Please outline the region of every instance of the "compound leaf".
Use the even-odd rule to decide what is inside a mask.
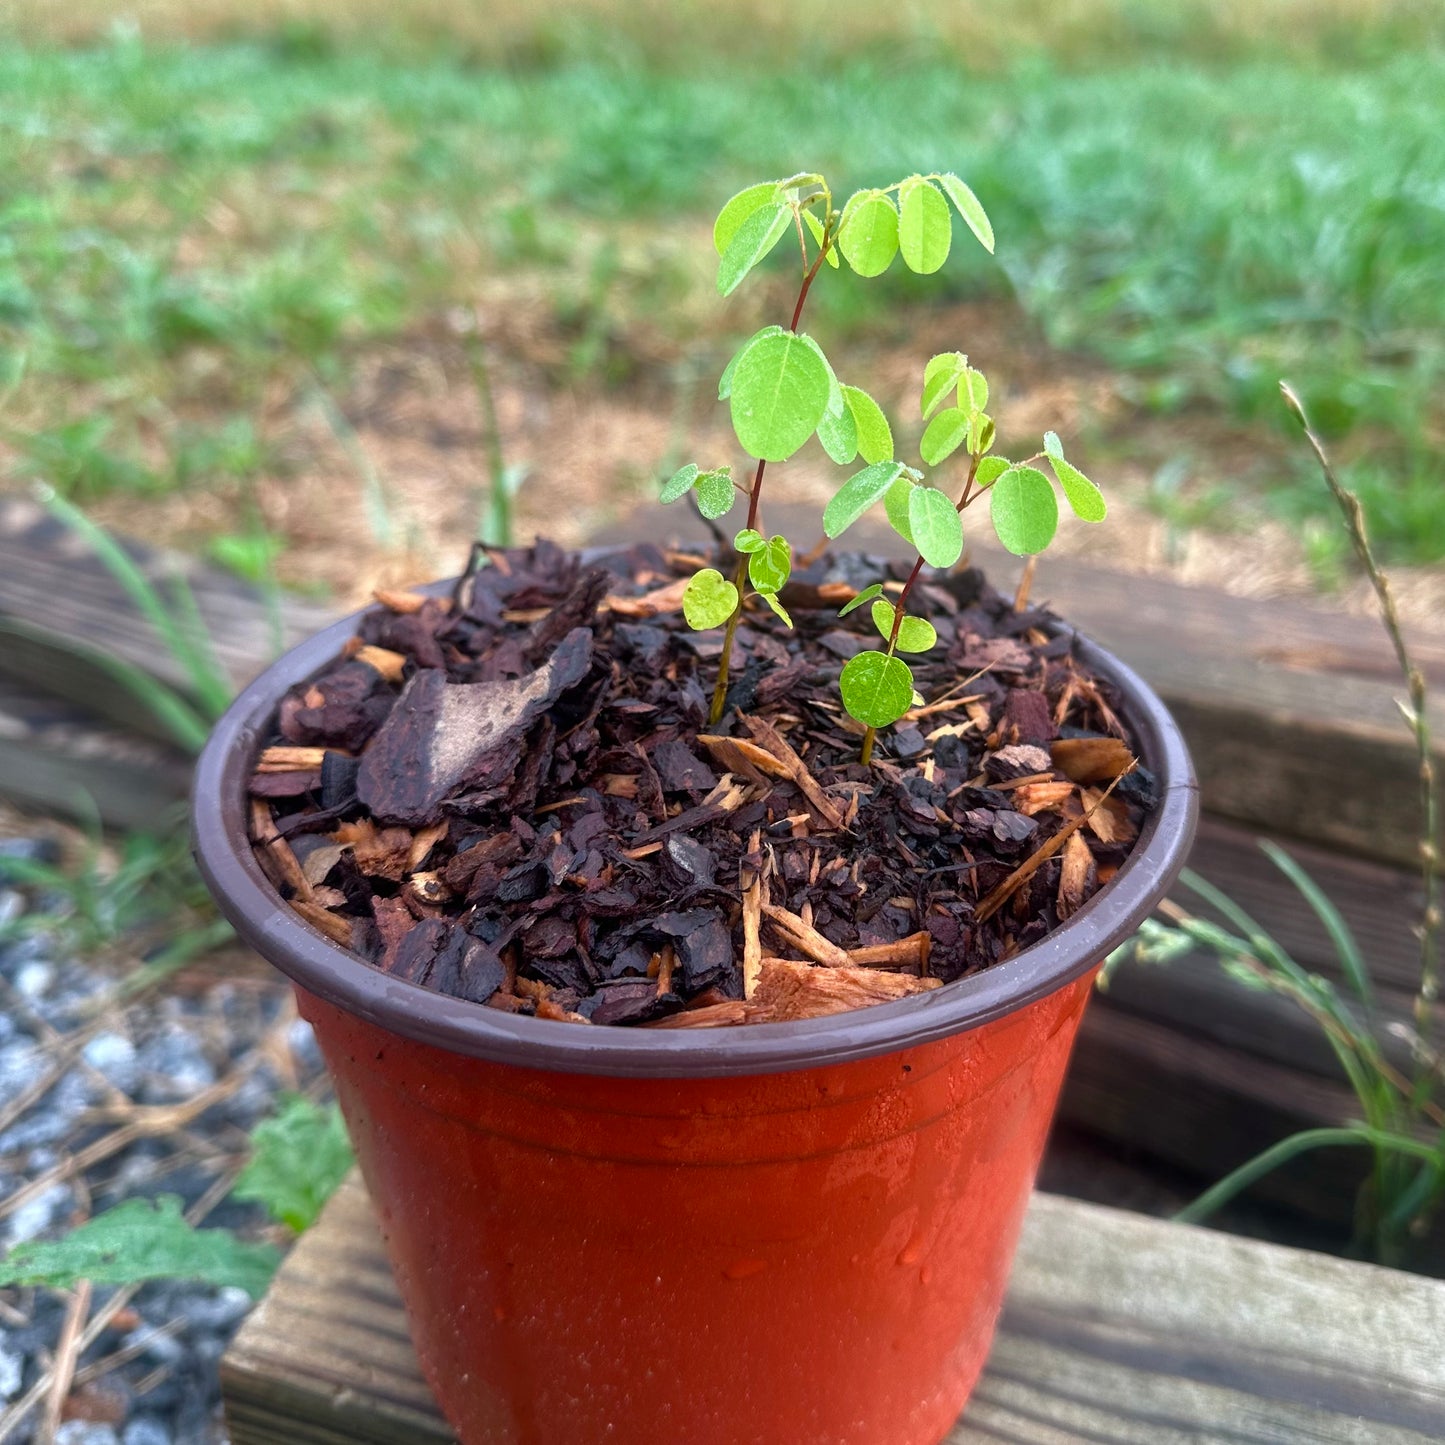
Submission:
[[[900,187],[898,236],[899,248],[907,267],[920,274],[932,274],[941,268],[947,258],[951,243],[951,217],[947,201],[928,181],[920,177],[912,177]]]
[[[1077,517],[1086,522],[1097,523],[1106,519],[1107,505],[1101,489],[1080,471],[1062,457],[1050,455],[1049,461],[1071,509]]]
[[[924,384],[921,396],[921,415],[926,419],[941,403],[954,386],[960,382],[968,370],[967,358],[959,352],[936,354],[925,367]]]
[[[717,289],[722,296],[729,295],[755,266],[771,252],[788,228],[792,215],[791,208],[776,202],[769,202],[755,210],[740,225],[718,263]]]
[[[994,251],[994,234],[986,212],[971,189],[956,175],[949,173],[936,176],[938,182],[958,210],[960,215],[979,241],[991,255]]]
[[[915,487],[909,499],[909,525],[915,547],[931,566],[943,568],[953,566],[962,554],[963,534],[961,518],[953,501],[939,489],[928,485]]]
[[[869,394],[858,388],[844,385],[842,391],[845,403],[855,422],[857,435],[857,450],[869,464],[893,459],[894,451],[893,437],[887,418],[879,405]]]
[[[690,579],[683,597],[683,608],[685,619],[694,630],[703,630],[724,624],[737,608],[740,597],[736,586],[715,569],[707,568],[701,570]]]
[[[905,614],[898,623],[898,634],[895,644],[898,651],[913,653],[928,651],[937,643],[937,633],[932,623],[921,617]],[[892,637],[896,610],[892,603],[885,600],[874,601],[871,613],[873,622],[882,637],[888,642]]]
[[[919,453],[925,463],[934,466],[942,462],[969,438],[970,420],[969,414],[957,407],[949,407],[937,413],[928,424],[919,445]]]
[[[846,204],[840,224],[838,242],[844,257],[859,276],[874,277],[887,270],[899,248],[899,216],[893,202],[884,192],[876,191],[857,192]]]
[[[689,463],[678,469],[664,485],[660,497],[661,502],[670,503],[679,499],[691,490],[701,470],[695,463]]]
[[[732,380],[735,369],[739,360],[752,344],[766,336],[784,334],[783,327],[776,325],[770,325],[759,330],[735,352],[720,377],[718,389],[718,400],[727,400],[731,393]]]
[[[1030,466],[1012,466],[1000,476],[990,490],[992,523],[1000,542],[1010,552],[1022,556],[1037,554],[1048,546],[1058,527],[1058,503],[1052,484],[1043,473]]]
[[[756,337],[737,360],[731,380],[730,406],[734,430],[742,447],[753,456],[765,461],[783,461],[799,449],[812,435],[828,410],[833,382],[825,360],[816,344],[794,333],[781,331]]]
[[[878,651],[866,651],[858,654],[845,665],[840,676],[840,689],[844,706],[850,715],[865,726],[877,728],[887,726],[901,718],[913,704],[913,678],[909,667],[899,659]]]
[[[713,236],[715,248],[720,257],[726,253],[744,222],[764,206],[776,201],[778,187],[776,182],[768,182],[747,187],[729,199],[721,209],[715,221]]]
[[[903,465],[896,461],[885,461],[870,465],[852,476],[826,506],[824,514],[824,531],[829,538],[837,538],[875,503],[882,498],[904,470]]]
[[[986,456],[980,462],[975,473],[975,480],[980,488],[987,486],[1012,468],[1014,464],[1006,458],[999,456]]]

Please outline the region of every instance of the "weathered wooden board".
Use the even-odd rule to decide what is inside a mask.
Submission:
[[[1349,1442],[1353,1445],[1420,1445],[1445,1435],[1445,1284],[1038,1194],[1032,1202],[997,1342],[978,1390],[947,1444],[1059,1445],[1084,1440],[1160,1445],[1226,1439],[1239,1445]],[[297,1247],[222,1362],[222,1384],[232,1445],[443,1445],[455,1438],[441,1419],[419,1374],[364,1190],[353,1177]]]

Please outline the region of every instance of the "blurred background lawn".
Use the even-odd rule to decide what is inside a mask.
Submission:
[[[364,593],[383,557],[404,556],[413,570],[455,565],[478,519],[494,410],[507,464],[520,476],[520,531],[542,525],[570,540],[642,495],[699,432],[724,446],[709,388],[735,337],[778,313],[788,280],[724,304],[711,289],[710,215],[741,184],[803,169],[824,169],[840,193],[916,170],[957,169],[992,213],[999,261],[962,244],[939,278],[842,279],[818,290],[812,329],[870,355],[901,404],[929,349],[962,347],[1001,382],[1027,428],[1058,424],[1136,525],[1092,545],[1182,555],[1203,535],[1191,575],[1230,572],[1261,536],[1278,539],[1264,570],[1329,588],[1345,573],[1345,544],[1283,422],[1275,380],[1293,379],[1362,492],[1387,559],[1425,565],[1445,558],[1445,327],[1445,8],[1430,0],[1034,0],[878,5],[871,0],[549,4],[428,0],[8,0],[0,23],[0,468],[12,490],[42,477],[110,524],[184,544],[250,576]]]

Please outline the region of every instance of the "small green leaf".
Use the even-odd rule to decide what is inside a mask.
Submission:
[[[880,583],[871,584],[860,592],[843,606],[837,614],[840,618],[847,615],[880,595],[883,589]]]
[[[986,452],[992,447],[996,434],[995,422],[986,413],[974,412],[970,418],[968,433],[968,446],[971,454],[980,455]]]
[[[849,465],[858,454],[858,428],[852,411],[846,407],[841,417],[824,416],[817,429],[817,435],[825,451],[834,462],[840,465]]]
[[[987,486],[1012,468],[1014,464],[1008,459],[1000,456],[986,456],[980,462],[975,473],[975,479],[978,486],[982,488]]]
[[[811,210],[804,209],[802,213],[803,219],[818,246],[822,248],[825,238],[825,232],[823,224]],[[840,265],[837,245],[830,244],[826,253],[827,264],[836,269]]]
[[[243,1242],[227,1229],[195,1229],[182,1215],[178,1196],[163,1195],[151,1200],[132,1198],[81,1225],[56,1242],[29,1241],[15,1245],[0,1263],[0,1287],[31,1286],[70,1288],[83,1279],[100,1286],[126,1286],[156,1279],[192,1280],[218,1287],[240,1287],[254,1299],[262,1297],[281,1259],[280,1251],[270,1244]]]
[[[736,499],[736,489],[732,480],[730,466],[703,473],[699,476],[695,485],[699,510],[705,518],[716,519],[726,515],[732,508]]]
[[[909,519],[909,506],[915,483],[901,475],[885,495],[884,500],[885,510],[889,524],[904,541],[912,546],[914,540]]]
[[[277,1114],[256,1126],[251,1135],[252,1155],[232,1190],[235,1198],[261,1202],[273,1218],[299,1233],[310,1228],[355,1161],[337,1105],[321,1106],[297,1094],[285,1098]]]
[[[991,516],[995,531],[1002,545],[1015,555],[1026,556],[1042,552],[1052,540],[1058,526],[1058,506],[1053,487],[1045,474],[1030,466],[1012,466],[1001,475],[991,489]]]
[[[973,410],[982,412],[986,407],[989,395],[989,387],[984,374],[972,367],[967,367],[960,388],[960,405],[966,405]]]
[[[749,454],[765,461],[783,461],[799,449],[812,435],[828,410],[832,385],[828,367],[816,345],[789,331],[755,337],[738,359],[732,377],[730,403],[733,426],[740,443]]]
[[[761,550],[766,544],[766,539],[756,529],[744,528],[737,533],[734,539],[734,549],[743,554],[750,554]]]
[[[893,459],[894,445],[891,430],[885,414],[874,399],[860,388],[843,385],[842,390],[845,403],[856,424],[858,451],[869,464]]]
[[[728,363],[719,379],[718,400],[727,400],[731,394],[732,380],[738,361],[754,343],[767,336],[785,334],[783,327],[776,325],[771,325],[761,329],[740,346]]]
[[[904,470],[902,464],[895,461],[887,461],[869,465],[850,478],[827,505],[824,514],[824,531],[829,538],[837,538],[875,503],[882,498]]]
[[[792,215],[791,208],[771,201],[757,209],[743,221],[719,262],[717,288],[721,295],[728,296],[758,263],[767,256],[788,229]]]
[[[776,594],[769,592],[760,592],[759,594],[768,605],[790,630],[793,625],[790,615],[777,598]]]
[[[913,679],[909,667],[899,659],[878,651],[865,651],[855,656],[844,666],[840,678],[840,689],[844,705],[850,715],[865,726],[877,728],[887,726],[901,718],[912,707]]]
[[[906,265],[918,274],[932,274],[941,268],[947,258],[951,243],[951,216],[947,202],[935,187],[922,177],[912,177],[900,187],[898,236],[899,248]]]
[[[991,255],[994,251],[994,233],[984,209],[971,189],[957,176],[950,173],[940,175],[935,178],[958,210],[960,215],[979,241]]]
[[[838,243],[844,257],[859,276],[874,277],[887,270],[899,248],[899,216],[892,201],[883,191],[858,191],[845,205],[839,229]]]
[[[937,354],[931,358],[925,369],[923,390],[921,396],[921,415],[926,419],[940,405],[947,395],[964,377],[968,369],[967,358],[959,352]]]
[[[919,453],[925,463],[935,467],[949,456],[968,439],[970,427],[970,415],[957,407],[949,407],[937,413],[928,424],[919,445]]]
[[[1053,459],[1062,459],[1064,455],[1061,441],[1057,433],[1053,431],[1046,431],[1044,435],[1044,449],[1047,456]]]
[[[738,606],[739,596],[736,586],[715,569],[707,568],[696,573],[689,582],[683,597],[683,608],[685,619],[694,630],[702,630],[721,625],[729,619]]]
[[[659,499],[664,503],[670,503],[679,499],[691,490],[701,470],[695,463],[689,463],[678,469],[664,485]]]
[[[916,487],[909,499],[909,525],[917,550],[931,566],[944,568],[953,566],[962,554],[963,534],[961,518],[953,501],[939,489],[929,486]]]
[[[760,593],[777,593],[786,584],[791,570],[791,547],[785,537],[778,535],[768,539],[763,548],[754,551],[749,555],[748,574],[752,586]]]
[[[777,182],[768,182],[747,187],[729,199],[723,206],[716,219],[714,227],[714,242],[717,253],[720,257],[725,254],[744,222],[764,206],[777,200]]]
[[[932,623],[920,617],[905,614],[898,624],[898,635],[895,644],[897,651],[913,653],[923,652],[932,648],[937,642],[937,633]],[[871,614],[875,626],[885,641],[892,639],[896,608],[885,599],[873,603]]]
[[[1107,513],[1107,505],[1101,489],[1080,471],[1061,456],[1050,453],[1049,457],[1050,465],[1074,514],[1085,522],[1094,523],[1103,522]]]

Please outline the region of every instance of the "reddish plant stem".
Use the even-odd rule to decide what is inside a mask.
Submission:
[[[710,726],[720,722],[725,705],[733,641],[741,616],[744,587],[747,575],[747,556],[740,557],[734,576],[734,585],[738,593],[738,602],[727,622],[717,678],[709,714]],[[829,249],[829,238],[825,235],[824,242],[811,266],[805,273],[788,329],[796,333],[809,291]],[[750,493],[747,528],[756,530],[758,525],[761,493],[766,461],[759,459]]]

